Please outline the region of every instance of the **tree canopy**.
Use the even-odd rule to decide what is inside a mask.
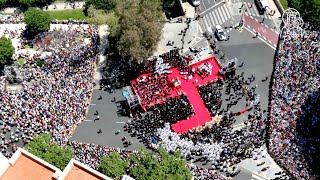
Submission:
[[[50,17],[48,13],[38,9],[34,8],[29,8],[24,14],[24,20],[26,24],[26,27],[28,31],[31,35],[35,35],[41,32],[43,32],[49,29],[50,27]]]
[[[0,0],[0,8],[4,8],[6,6],[7,2],[7,0]]]
[[[289,7],[292,7],[298,10],[304,19],[308,21],[313,23],[320,24],[320,0],[288,0]]]
[[[31,7],[40,6],[40,7],[45,6],[50,4],[55,1],[53,0],[19,0],[19,4],[23,6],[29,7],[33,6]]]
[[[188,180],[192,178],[192,175],[190,171],[186,166],[186,161],[181,158],[181,151],[174,152],[174,155],[171,155],[163,148],[161,146],[157,152],[149,152],[142,149],[137,154],[133,154],[131,159],[133,164],[137,164],[130,170],[129,175],[138,180],[151,180],[155,179],[164,180],[170,179],[179,180]]]
[[[3,65],[10,61],[11,58],[14,52],[14,48],[12,44],[11,40],[5,37],[0,37],[0,65]]]
[[[138,180],[152,180],[156,179],[161,180],[190,180],[192,177],[191,171],[186,167],[186,161],[180,157],[182,152],[178,151],[172,155],[171,155],[163,148],[161,146],[157,152],[149,151],[142,149],[136,154],[131,154],[127,160],[122,160],[118,152],[111,153],[110,155],[103,158],[102,159],[99,166],[99,171],[110,177],[119,179],[121,175],[124,175],[129,164],[131,164],[128,174],[132,177]]]
[[[25,147],[26,150],[38,157],[55,166],[62,170],[65,168],[73,156],[73,152],[71,148],[72,147],[60,147],[57,143],[53,142],[50,142],[51,138],[49,134],[44,134],[33,138]]]
[[[107,22],[110,27],[111,37],[117,41],[116,47],[121,56],[127,59],[134,60],[138,62],[142,62],[152,55],[157,46],[158,41],[159,42],[164,21],[163,11],[161,6],[162,2],[159,0],[123,0],[117,4],[117,6],[114,11],[114,14],[111,14],[112,20],[108,21]]]
[[[86,6],[88,9],[91,5],[96,9],[98,9],[108,11],[113,10],[116,6],[119,0],[87,0],[86,2]]]
[[[166,14],[166,15],[170,17],[175,13],[177,13],[176,11],[178,10],[176,9],[175,8],[176,3],[180,2],[177,0],[162,0],[162,6],[163,10]]]
[[[126,160],[122,160],[120,155],[117,153],[114,152],[109,155],[105,157],[102,158],[100,163],[99,166],[99,171],[111,178],[116,179],[120,179],[121,176],[125,174],[125,170],[128,166],[128,162]]]

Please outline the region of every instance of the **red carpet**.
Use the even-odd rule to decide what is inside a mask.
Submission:
[[[223,78],[217,74],[220,69],[220,67],[215,58],[211,57],[195,64],[191,67],[197,69],[198,66],[206,62],[212,63],[212,74],[202,79],[196,72],[192,80],[185,80],[184,75],[180,75],[178,69],[176,68],[171,69],[172,73],[168,75],[169,83],[173,79],[178,77],[181,82],[181,85],[179,89],[174,88],[170,90],[171,94],[164,97],[167,98],[171,96],[176,96],[177,90],[181,89],[187,96],[190,103],[193,107],[195,115],[186,120],[182,120],[176,123],[171,126],[174,131],[178,133],[183,133],[187,132],[191,128],[203,125],[207,122],[211,120],[209,112],[205,106],[199,94],[196,85],[203,85],[208,82],[217,78]],[[151,103],[155,103],[155,101],[162,103],[160,99],[156,100],[153,99]],[[132,84],[136,83],[136,80],[131,81]],[[140,94],[140,92],[137,92],[135,88],[134,89],[136,93]],[[143,102],[146,100],[142,99],[140,100]],[[148,75],[142,75],[139,77],[146,76]],[[195,79],[199,80],[195,83]],[[144,105],[143,108],[147,108]]]
[[[235,116],[239,116],[245,113],[250,111],[252,108],[248,108],[246,109],[245,109],[235,113],[232,114]]]
[[[220,69],[219,65],[214,57],[212,57],[191,66],[196,69],[201,64],[206,62],[210,62],[212,65],[212,74],[203,79],[196,73],[193,79],[189,80],[184,80],[183,75],[179,75],[179,73],[177,69],[172,70],[172,72],[171,76],[175,77],[179,77],[181,81],[181,87],[182,91],[186,93],[188,98],[188,99],[193,106],[194,112],[195,112],[195,116],[193,116],[186,120],[182,120],[176,123],[171,126],[174,131],[178,133],[183,133],[187,132],[191,128],[203,125],[207,122],[211,120],[210,114],[206,107],[205,106],[196,87],[198,85],[203,85],[211,80],[213,80],[218,77],[219,78],[223,78],[217,74]],[[195,79],[199,79],[197,83],[193,83]]]

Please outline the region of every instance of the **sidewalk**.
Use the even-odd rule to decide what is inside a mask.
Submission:
[[[170,22],[165,23],[162,32],[161,38],[158,44],[158,46],[154,54],[154,56],[160,55],[174,48],[175,47],[180,48],[184,47],[182,51],[183,53],[189,50],[189,47],[193,44],[197,37],[201,34],[200,30],[200,26],[197,20],[194,20],[195,13],[195,9],[188,3],[182,3],[182,7],[185,11],[186,14],[184,18],[182,23],[178,23],[176,18]],[[186,18],[190,18],[192,19],[189,26],[189,29],[187,29],[186,34],[184,38],[184,42],[183,44],[182,39],[181,30],[187,28]],[[167,45],[168,41],[173,41],[175,45],[169,46]]]
[[[267,179],[272,179],[276,177],[275,173],[280,172],[278,171],[283,171],[274,161],[267,152],[265,146],[263,146],[262,149],[263,149],[262,154],[266,157],[257,160],[253,160],[253,158],[242,160],[239,164],[241,167],[250,171],[255,174]],[[261,169],[267,166],[271,167],[267,170],[262,172]],[[264,163],[266,164],[259,166],[256,165],[262,162],[266,162]]]
[[[268,10],[272,10],[276,12],[275,13],[272,17],[271,15],[272,20],[275,25],[277,29],[278,31],[281,25],[282,20],[278,18],[282,16],[282,13],[281,15],[277,7],[274,2],[274,0],[265,0],[267,3],[269,8],[271,8]]]

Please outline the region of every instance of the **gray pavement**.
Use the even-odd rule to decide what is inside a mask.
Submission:
[[[121,108],[119,107],[125,100],[120,89],[112,93],[103,90],[99,90],[97,86],[94,90],[89,108],[86,119],[77,127],[74,133],[70,139],[72,141],[76,141],[88,143],[92,143],[112,147],[116,147],[125,148],[121,140],[125,135],[128,140],[132,141],[133,144],[127,148],[133,150],[137,149],[143,145],[139,140],[135,138],[131,138],[129,134],[123,131],[123,127],[129,118],[120,114]],[[96,111],[98,111],[99,115],[99,120],[94,120],[97,118]],[[115,133],[117,130],[121,130],[120,134],[116,135]],[[114,97],[116,98],[116,102],[112,102]],[[99,129],[101,129],[102,133],[98,134]],[[102,99],[98,100],[101,95]]]
[[[187,24],[185,18],[182,23],[176,22],[178,21],[173,19],[171,23],[165,23],[163,28],[162,31],[163,32],[159,43],[156,52],[153,54],[156,56],[164,53],[167,52],[175,47],[179,48],[183,48],[183,52],[187,51],[190,45],[194,43],[200,35],[199,26],[198,21],[192,20],[191,20],[189,28],[186,30],[185,37],[181,34],[181,31],[186,29],[187,28]],[[169,40],[174,42],[174,45],[168,45]]]

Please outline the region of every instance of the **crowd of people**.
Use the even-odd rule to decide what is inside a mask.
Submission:
[[[194,112],[193,107],[190,103],[186,95],[184,94],[182,94],[182,95],[174,97],[167,98],[164,104],[156,104],[154,108],[155,108],[155,111],[159,111],[160,116],[161,114],[161,119],[166,120],[166,121],[171,123],[172,124],[178,121],[186,119],[194,115]]]
[[[100,145],[85,143],[83,143],[75,141],[72,141],[67,144],[72,147],[74,155],[74,158],[94,169],[98,170],[98,166],[100,162],[101,158],[102,158],[108,155],[113,152],[116,152],[120,154],[121,158],[126,159],[130,156],[131,153],[137,153],[137,151],[132,150],[127,150],[118,148],[108,147]]]
[[[128,150],[117,148],[108,147],[94,144],[84,143],[73,141],[72,141],[68,143],[72,147],[74,154],[74,158],[79,161],[85,164],[94,169],[98,170],[98,167],[102,158],[108,155],[113,152],[115,152],[119,153],[122,159],[127,159],[127,161],[130,157],[130,154],[138,152],[134,150]],[[226,176],[222,175],[217,171],[211,170],[205,168],[201,168],[191,163],[187,163],[187,167],[189,168],[193,175],[196,180],[207,180],[214,179],[221,180],[225,180],[229,179]],[[129,164],[129,166],[133,165],[134,164]]]
[[[303,29],[301,33],[293,32],[289,28],[283,30],[282,38],[284,39],[281,43],[277,52],[274,69],[274,80],[272,86],[272,93],[270,106],[271,110],[269,138],[269,148],[275,159],[297,179],[320,179],[319,168],[320,170],[319,155],[319,136],[314,133],[319,127],[320,120],[319,116],[320,112],[319,103],[320,71],[320,56],[319,49],[320,29]]]
[[[187,164],[194,174],[195,179],[227,179],[217,171],[226,173],[231,176],[238,174],[240,170],[237,165],[242,159],[254,157],[256,150],[264,144],[267,134],[269,150],[276,160],[281,164],[297,179],[318,179],[320,174],[313,170],[320,169],[319,156],[319,139],[310,135],[315,133],[314,127],[319,127],[319,120],[320,79],[319,30],[307,30],[295,37],[289,30],[284,31],[284,40],[281,44],[276,57],[274,71],[274,78],[271,90],[270,119],[260,105],[259,96],[256,92],[257,87],[250,84],[255,81],[255,76],[245,79],[244,74],[234,75],[225,81],[219,80],[197,87],[204,103],[212,116],[222,115],[221,122],[211,128],[198,132],[190,132],[180,135],[171,130],[170,124],[194,115],[193,108],[185,94],[176,97],[164,98],[171,94],[171,84],[166,75],[153,74],[140,77],[132,85],[142,99],[142,107],[154,103],[152,110],[145,115],[138,113],[125,126],[125,131],[141,139],[149,148],[153,142],[149,138],[154,136],[164,147],[168,152],[182,151],[182,157],[193,162],[200,161],[210,165],[214,170],[201,169],[191,164]],[[5,91],[8,77],[0,76],[0,94],[1,98],[0,117],[1,122],[0,147],[3,154],[9,157],[17,142],[27,143],[36,135],[44,133],[50,133],[55,141],[62,145],[72,145],[76,159],[95,169],[102,157],[112,152],[119,152],[123,158],[127,158],[132,151],[76,142],[69,142],[68,138],[74,127],[80,123],[85,117],[89,98],[93,89],[93,69],[96,58],[98,37],[97,29],[80,21],[63,21],[63,24],[69,24],[67,30],[58,29],[40,34],[31,43],[39,49],[50,54],[44,55],[40,53],[24,56],[27,63],[19,68],[24,76],[21,85],[21,90],[15,91]],[[243,97],[246,101],[246,105],[252,110],[249,114],[244,127],[238,130],[233,129],[236,113],[231,112],[230,108],[238,103]],[[178,48],[160,56],[169,66],[182,68],[186,65],[179,54]],[[145,66],[145,72],[152,72],[156,62],[156,57]],[[15,19],[8,18],[1,23],[14,23]],[[226,101],[222,103],[222,96],[224,92],[228,97]],[[270,131],[266,134],[268,121],[270,125]],[[43,61],[43,65],[39,65],[39,61]]]
[[[26,64],[20,67],[20,71],[24,74],[20,90],[12,91],[5,91],[7,77],[2,77],[0,93],[1,99],[0,118],[3,123],[1,137],[6,133],[13,133],[16,137],[1,141],[2,150],[6,151],[5,155],[10,156],[11,147],[15,142],[17,136],[22,143],[28,143],[33,136],[45,133],[51,134],[54,140],[62,145],[67,144],[69,136],[72,132],[75,126],[79,124],[86,116],[86,111],[93,88],[93,70],[96,57],[98,40],[98,34],[96,28],[88,26],[74,25],[69,25],[66,29],[54,30],[43,34],[43,38],[50,36],[51,40],[45,43],[38,42],[37,45],[40,50],[50,52],[50,55],[42,56],[42,53],[37,53],[33,56],[25,57]],[[79,28],[89,37],[89,41],[84,41],[78,34]],[[39,60],[43,61],[43,65],[36,64]]]
[[[135,81],[132,82],[132,86],[135,91],[136,92],[137,92],[140,98],[141,104],[141,106],[146,107],[150,105],[151,103],[156,104],[154,103],[162,102],[163,99],[170,95],[171,95],[172,87],[167,75],[149,74],[150,75],[145,75],[141,76]]]
[[[185,94],[172,98],[168,98],[165,104],[158,104],[154,106],[152,110],[144,115],[138,111],[138,112],[134,114],[133,120],[126,123],[124,130],[129,132],[132,136],[141,139],[144,144],[148,147],[152,147],[150,139],[153,136],[157,134],[157,129],[163,128],[166,122],[174,123],[180,120],[186,119],[194,114],[193,109],[188,100]]]
[[[221,97],[222,93],[219,91],[223,88],[223,84],[221,80],[219,79],[218,81],[214,82],[210,82],[206,85],[197,87],[202,100],[210,113],[210,114],[212,117],[216,115],[221,107],[222,103],[222,101]]]
[[[12,15],[0,15],[0,24],[17,24],[22,22],[23,20],[23,14],[14,14]]]

